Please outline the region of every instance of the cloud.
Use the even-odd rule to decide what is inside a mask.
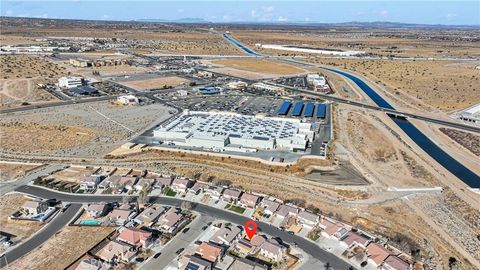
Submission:
[[[222,18],[223,20],[228,21],[234,18],[232,17],[234,16],[228,15],[223,15]]]
[[[379,15],[382,17],[387,17],[388,13],[388,11],[387,10],[383,10],[379,12]]]
[[[454,20],[457,16],[457,14],[454,14],[450,13],[445,16],[447,20],[452,21],[450,20]]]
[[[13,14],[14,14],[12,10],[6,10],[4,15],[7,16],[13,16]]]
[[[253,18],[259,21],[271,21],[274,17],[273,10],[274,12],[274,7],[272,6],[263,6],[261,9],[261,11],[257,11],[256,9],[251,10],[250,15]]]
[[[106,14],[105,13],[102,17],[102,19],[110,19],[111,18],[110,15]]]
[[[278,16],[277,21],[279,22],[283,22],[288,21],[288,19],[282,16]]]
[[[274,7],[272,6],[266,6],[262,7],[263,11],[267,13],[272,13],[274,9]]]
[[[34,15],[31,17],[37,18],[41,18],[45,19],[50,18],[48,14],[47,13],[43,13],[43,14]]]
[[[178,14],[179,13],[182,13],[186,10],[182,9],[177,9]]]

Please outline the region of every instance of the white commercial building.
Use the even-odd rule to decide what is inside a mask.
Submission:
[[[58,83],[60,87],[72,88],[80,86],[82,86],[83,82],[84,82],[83,78],[79,77],[67,76],[68,77],[63,77],[59,78]]]
[[[275,86],[276,85],[271,85],[261,82],[259,82],[252,85],[253,88],[259,90],[266,90],[270,91],[281,92],[285,90],[283,87]]]
[[[246,152],[254,152],[257,150],[304,150],[308,147],[308,142],[314,140],[314,132],[310,123],[303,123],[299,119],[279,118],[275,118],[259,116],[248,116],[235,113],[225,112],[206,112],[184,111],[180,116],[171,122],[154,130],[154,137],[165,142],[166,144],[194,148],[208,149],[220,152],[225,150],[229,151]]]
[[[226,85],[227,88],[232,89],[243,89],[247,87],[249,85],[245,82],[241,81],[233,81],[235,82],[231,82]]]
[[[480,122],[480,104],[478,104],[468,109],[461,112],[460,115],[460,119],[469,122],[479,124]]]
[[[124,95],[126,96],[121,96],[117,97],[117,101],[122,104],[127,105],[131,105],[138,104],[139,102],[139,100],[136,96],[132,95]]]

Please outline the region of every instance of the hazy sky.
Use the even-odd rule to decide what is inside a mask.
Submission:
[[[259,22],[320,22],[324,23],[358,21],[366,22],[379,21],[432,24],[449,24],[454,25],[467,24],[480,25],[480,1],[387,1],[281,1],[247,1],[243,0],[217,1],[104,1],[81,0],[34,1],[0,0],[1,16],[83,19],[118,20],[153,19],[164,19],[173,20],[183,18],[200,18],[214,22],[236,22],[240,21]]]

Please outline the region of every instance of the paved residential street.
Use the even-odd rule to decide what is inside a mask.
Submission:
[[[185,233],[180,231],[161,251],[161,255],[156,259],[152,257],[147,263],[141,267],[141,269],[152,270],[163,269],[177,258],[178,256],[175,252],[181,248],[185,248],[194,242],[201,233],[203,232],[202,227],[206,225],[210,222],[214,222],[213,218],[207,215],[199,215],[192,223],[188,225],[189,230]]]
[[[57,232],[70,222],[74,216],[78,213],[82,206],[81,204],[73,204],[67,208],[65,212],[60,212],[43,228],[26,241],[18,245],[13,247],[4,254],[4,256],[0,257],[0,268],[2,268],[25,255],[37,247],[41,245],[45,242]]]
[[[296,243],[298,247],[314,258],[326,263],[328,262],[335,269],[349,269],[350,264],[333,254],[327,251],[322,249],[316,244],[297,235],[293,235],[279,228],[263,222],[257,222],[258,226],[258,231],[272,236],[273,237],[278,237],[287,243]],[[77,203],[108,202],[121,201],[123,197],[129,197],[118,195],[84,195],[63,193],[34,186],[21,186],[16,191],[43,198],[55,198],[63,201]],[[197,203],[192,203],[192,210],[211,217],[215,219],[225,220],[237,224],[244,224],[249,218],[245,216],[239,215],[232,212]],[[150,197],[150,202],[178,207],[180,207],[184,200],[170,197]]]

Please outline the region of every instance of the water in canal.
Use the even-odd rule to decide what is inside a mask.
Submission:
[[[407,120],[390,116],[393,121],[421,148],[436,161],[449,171],[460,179],[465,183],[472,188],[480,188],[480,177],[455,159],[443,150],[411,123]],[[346,77],[353,81],[357,85],[379,106],[384,108],[395,109],[377,93],[362,80],[355,76],[341,71],[325,68],[327,70],[337,73]]]

